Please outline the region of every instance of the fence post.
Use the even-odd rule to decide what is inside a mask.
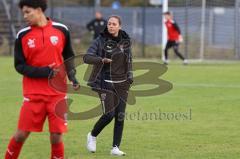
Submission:
[[[10,49],[9,47],[10,55],[13,55],[13,42],[15,37],[13,36],[17,33],[10,33],[14,31],[15,30],[12,30],[14,26],[13,17],[12,19],[13,13],[13,7],[14,3],[13,5],[14,1],[12,0],[11,0],[9,6],[9,13],[11,18],[10,19],[10,28],[9,26],[10,30],[9,45]]]
[[[142,15],[142,57],[145,57],[145,44],[146,40],[145,42],[146,38],[145,40],[146,36],[145,38],[146,28],[146,22],[145,24],[146,18],[146,0],[143,0]]]
[[[54,4],[53,0],[50,0],[50,17],[53,18],[54,18]]]
[[[205,27],[206,11],[206,0],[202,0],[202,8],[201,23],[201,37],[200,52],[200,60],[203,60],[204,58],[205,45],[204,40],[205,42],[204,38],[205,40]]]
[[[94,13],[97,11],[99,11],[101,6],[101,0],[96,0],[94,1]],[[94,14],[95,15],[95,14]]]
[[[214,24],[213,26],[214,22],[214,13],[212,7],[209,9],[209,24],[208,28],[209,26],[208,31],[208,45],[212,45],[213,44],[214,30],[213,28]]]
[[[185,42],[184,48],[184,52],[186,53],[184,53],[186,58],[188,59],[188,44],[189,46],[188,41],[188,19],[189,21],[188,17],[189,19],[188,14],[189,0],[186,0],[185,3],[185,40],[184,44]]]
[[[240,1],[239,0],[235,0],[235,18],[234,33],[235,31],[234,37],[235,35],[234,40],[235,42],[234,43],[235,57],[238,59],[240,59],[240,48],[239,44],[240,40],[239,37],[240,39],[239,33],[240,35],[239,26],[240,28],[239,21],[240,23],[239,18],[239,5]]]

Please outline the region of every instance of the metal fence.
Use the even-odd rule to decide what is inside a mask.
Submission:
[[[209,1],[203,0],[182,0],[181,2],[175,3],[169,5],[169,10],[173,11],[175,19],[181,28],[184,39],[184,42],[181,46],[181,51],[190,59],[223,59],[225,60],[240,59],[240,9],[239,11],[240,0],[226,0],[223,4],[213,0]],[[101,11],[106,18],[113,13],[121,16],[123,20],[123,29],[129,33],[133,39],[133,48],[134,56],[139,57],[151,57],[160,58],[161,54],[162,28],[162,10],[161,6],[153,7],[139,6],[141,7],[123,7],[119,9],[114,9],[110,7],[98,7],[97,9]],[[94,6],[81,6],[66,0],[51,0],[49,3],[49,8],[47,11],[47,15],[70,26],[72,34],[74,48],[78,52],[85,52],[91,41],[91,36],[87,31],[85,27],[88,21],[89,21],[94,17],[94,13],[96,9]],[[13,11],[10,12],[14,20],[20,27],[24,25],[15,6],[17,5],[11,1],[11,4],[16,5],[10,7]]]

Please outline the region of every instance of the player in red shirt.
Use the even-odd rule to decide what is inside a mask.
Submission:
[[[20,0],[19,7],[23,14],[24,19],[28,24],[29,26],[19,31],[16,38],[14,60],[16,71],[23,75],[23,92],[24,100],[21,109],[18,124],[18,128],[15,134],[10,141],[5,155],[5,159],[17,159],[21,150],[23,144],[31,132],[41,132],[46,118],[48,118],[49,127],[51,144],[51,159],[64,159],[64,147],[62,139],[62,133],[66,132],[67,128],[66,120],[64,120],[56,115],[55,111],[56,105],[60,103],[66,105],[65,99],[66,93],[54,90],[49,84],[49,78],[53,78],[59,71],[58,67],[64,64],[64,61],[74,56],[74,55],[71,45],[70,36],[68,28],[63,24],[54,22],[45,16],[44,12],[47,7],[47,0]],[[72,83],[75,89],[79,89],[79,83],[75,77],[76,71],[73,65],[66,65],[66,67],[68,78]]]
[[[183,40],[180,29],[176,22],[173,19],[173,14],[170,12],[168,11],[164,13],[164,16],[166,20],[165,23],[167,30],[168,36],[168,40],[165,49],[165,59],[164,63],[167,64],[168,64],[168,50],[173,47],[175,54],[181,59],[182,59],[184,64],[187,64],[187,60],[184,57],[179,51],[179,45]]]

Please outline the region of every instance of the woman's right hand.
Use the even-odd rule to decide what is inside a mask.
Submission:
[[[102,63],[111,63],[113,61],[111,59],[107,58],[103,58],[102,61]]]

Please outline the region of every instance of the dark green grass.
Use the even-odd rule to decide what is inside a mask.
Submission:
[[[168,71],[161,77],[173,84],[173,89],[169,92],[162,95],[149,97],[137,97],[135,105],[128,105],[127,109],[128,115],[125,123],[124,134],[121,149],[128,154],[123,158],[140,159],[238,159],[240,155],[240,140],[239,136],[240,130],[240,120],[239,116],[240,108],[240,76],[239,72],[240,68],[240,63],[194,64],[184,66],[175,62],[169,65]],[[0,60],[0,101],[1,105],[0,109],[0,156],[3,158],[6,147],[10,138],[16,130],[18,115],[21,105],[22,100],[21,87],[21,76],[14,71],[12,58],[6,57],[1,57]],[[115,158],[109,155],[112,141],[112,123],[104,129],[102,133],[98,136],[97,152],[93,154],[88,153],[85,147],[86,141],[86,135],[91,129],[97,118],[83,121],[84,120],[69,121],[69,131],[64,137],[67,159],[100,159]],[[49,136],[48,129],[46,124],[44,133],[33,133],[24,145],[20,159],[48,159],[50,152]],[[94,106],[99,103],[98,99],[81,95],[70,95],[74,100],[71,110],[77,112],[86,110]],[[134,89],[147,89],[147,85],[144,86],[131,88]],[[80,79],[84,69],[82,69],[77,72]],[[186,115],[179,118],[173,117],[171,115]],[[137,71],[136,74],[141,74],[141,71]],[[159,111],[162,113],[160,118]],[[153,116],[158,114],[159,116]]]

